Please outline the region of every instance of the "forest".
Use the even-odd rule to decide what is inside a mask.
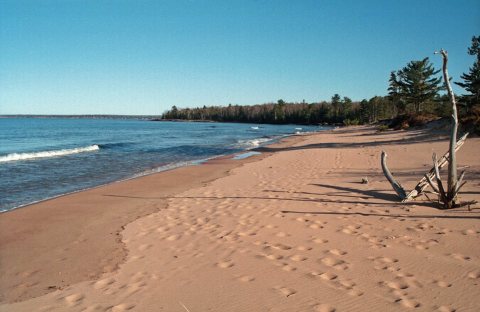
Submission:
[[[358,101],[353,101],[347,96],[334,94],[329,101],[325,101],[313,103],[300,102],[288,103],[281,99],[276,102],[263,104],[251,105],[207,106],[193,108],[178,108],[174,106],[162,115],[162,120],[187,120],[229,122],[282,124],[319,124],[348,125],[369,124],[384,120],[393,120],[392,125],[403,128],[442,117],[449,117],[451,114],[448,96],[444,93],[445,89],[440,73],[440,69],[436,69],[427,57],[420,60],[411,61],[402,68],[391,72],[388,78],[389,85],[388,94]],[[474,36],[467,51],[471,55],[475,57],[474,63],[466,72],[461,75],[461,81],[453,81],[459,86],[466,92],[458,96],[461,122],[475,126],[478,133],[480,114],[480,36]]]

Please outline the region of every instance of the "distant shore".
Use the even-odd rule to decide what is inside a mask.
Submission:
[[[115,115],[101,114],[95,115],[97,114],[77,115],[44,115],[16,114],[11,115],[0,115],[0,118],[54,118],[77,119],[123,119],[146,120],[150,120],[160,117],[157,115]]]
[[[411,188],[430,167],[432,150],[442,154],[449,146],[446,138],[427,130],[377,132],[373,127],[348,127],[311,134],[288,137],[277,144],[257,149],[263,153],[244,159],[219,158],[200,165],[181,168],[109,185],[47,201],[0,215],[0,277],[1,311],[29,311],[33,309],[59,311],[129,310],[140,311],[185,311],[255,311],[343,311],[402,311],[406,308],[425,310],[475,310],[480,304],[477,290],[480,277],[480,251],[477,247],[480,237],[480,207],[465,208],[442,211],[423,198],[408,204],[400,204],[380,171],[379,157],[381,150],[387,150],[391,170],[405,188]],[[458,153],[459,167],[468,167],[468,182],[462,195],[463,200],[480,199],[480,161],[478,157],[479,138],[470,138]],[[368,177],[369,184],[361,184],[363,177]]]

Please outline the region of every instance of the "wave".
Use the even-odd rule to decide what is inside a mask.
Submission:
[[[108,149],[128,146],[134,144],[130,142],[120,142],[118,143],[112,143],[98,144],[99,148],[104,149]]]
[[[239,140],[237,145],[242,148],[250,149],[254,148],[259,147],[264,144],[268,142],[273,140],[273,138],[255,138],[257,139],[245,140]]]
[[[90,152],[95,151],[101,148],[97,145],[91,145],[89,146],[77,148],[46,151],[27,153],[13,153],[2,156],[0,156],[0,162],[6,162],[23,160],[27,160],[41,158],[48,158],[68,155],[86,152]]]

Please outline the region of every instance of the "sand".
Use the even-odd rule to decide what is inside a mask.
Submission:
[[[425,197],[407,204],[400,204],[380,171],[379,159],[381,150],[387,151],[390,169],[406,188],[410,189],[431,166],[431,152],[444,153],[449,143],[437,134],[426,130],[377,133],[369,127],[354,127],[290,138],[288,142],[260,149],[263,154],[242,160],[222,159],[203,165],[178,169],[58,198],[0,215],[1,311],[350,311],[477,311],[480,306],[480,205],[445,211],[436,209]],[[462,200],[480,200],[480,138],[469,138],[458,154],[459,167],[468,167]],[[362,177],[368,177],[369,184],[361,184]]]

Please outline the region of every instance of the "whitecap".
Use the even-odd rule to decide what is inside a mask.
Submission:
[[[47,158],[56,157],[74,154],[86,152],[90,152],[95,151],[101,148],[97,145],[91,145],[89,146],[69,149],[53,150],[49,151],[45,151],[25,153],[13,153],[2,156],[0,156],[0,162],[7,162],[23,160],[28,160],[42,158]]]

